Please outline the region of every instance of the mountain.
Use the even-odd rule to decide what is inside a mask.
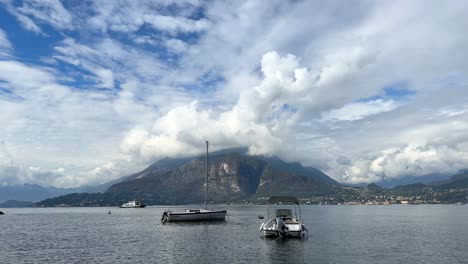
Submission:
[[[439,190],[458,189],[468,188],[468,169],[464,169],[459,171],[459,172],[448,179],[443,181],[436,182],[430,185]]]
[[[158,203],[189,203],[200,202],[204,200],[205,164],[205,158],[197,158],[189,161],[175,169],[170,171],[153,170],[155,173],[148,173],[148,168],[135,175],[137,179],[116,184],[109,188],[105,193],[112,194],[118,194],[130,197],[136,195],[145,199]],[[209,171],[209,198],[215,202],[224,202],[246,197],[254,193],[263,169],[266,164],[262,160],[234,153],[226,155],[212,156]],[[157,163],[151,166],[152,169],[157,168]]]
[[[39,185],[31,184],[23,184],[25,185],[20,185],[0,186],[0,202],[3,202],[9,200],[35,201],[39,201],[47,198],[65,194],[67,192],[59,188],[51,187],[44,187]]]
[[[298,163],[288,163],[275,158],[268,158],[246,155],[239,151],[230,152],[224,151],[210,154],[209,177],[209,200],[216,203],[227,202],[234,202],[246,199],[252,199],[274,195],[292,195],[302,197],[331,194],[339,188],[339,184],[320,171],[312,168],[306,168]],[[37,204],[49,206],[63,204],[75,204],[116,205],[135,198],[143,199],[147,204],[176,204],[199,203],[204,200],[204,187],[206,172],[206,163],[204,155],[196,158],[178,159],[164,159],[157,162],[140,172],[128,176],[120,182],[113,185],[102,194],[79,194],[67,195],[43,201]]]
[[[378,185],[374,183],[370,183],[372,184],[368,184],[364,189],[365,192],[371,194],[378,194],[382,191],[382,187],[381,187]]]
[[[410,184],[397,186],[389,190],[393,193],[399,195],[405,196],[422,195],[431,191],[430,186],[420,183],[413,183],[415,184]]]
[[[4,186],[0,186],[0,203],[9,200],[30,201],[35,202],[43,200],[49,198],[72,193],[83,192],[95,193],[96,192],[103,192],[109,188],[112,185],[118,182],[125,180],[125,178],[120,178],[113,181],[104,184],[84,186],[75,188],[58,188],[50,186],[43,186],[35,184],[12,185]]]
[[[310,167],[304,167],[298,162],[288,163],[282,160],[277,157],[266,157],[260,156],[260,158],[266,161],[269,165],[278,170],[285,171],[299,175],[302,175],[308,177],[331,184],[340,184],[334,180],[320,170]]]
[[[178,158],[180,159],[172,158],[164,158],[159,160],[140,172],[123,177],[116,180],[111,185],[107,186],[110,187],[115,184],[143,178],[147,177],[151,177],[158,174],[166,172],[171,171],[179,167],[188,162],[191,158]]]
[[[452,175],[450,174],[432,173],[434,174],[429,174],[421,176],[407,176],[395,179],[391,178],[388,178],[382,181],[377,182],[376,184],[384,188],[393,188],[400,185],[414,184],[417,183],[429,184],[449,179]]]
[[[322,177],[316,177],[312,174],[298,174],[294,172],[279,169],[274,165],[268,164],[263,171],[260,180],[255,196],[256,197],[267,197],[275,195],[290,195],[300,197],[306,197],[333,194],[340,185],[331,182],[334,180],[323,180]]]
[[[0,208],[17,208],[28,207],[32,207],[34,203],[33,202],[25,201],[8,200],[8,201],[1,203],[0,204]]]
[[[435,200],[441,203],[464,203],[468,202],[468,170],[462,170],[446,180],[439,181],[428,184],[418,183],[397,186],[387,191],[390,194],[408,197],[422,197],[426,200]]]

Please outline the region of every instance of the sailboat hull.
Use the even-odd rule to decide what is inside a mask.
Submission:
[[[208,211],[186,212],[175,212],[167,211],[169,212],[164,212],[162,219],[163,222],[170,222],[193,221],[224,221],[227,213],[224,209],[219,211]]]

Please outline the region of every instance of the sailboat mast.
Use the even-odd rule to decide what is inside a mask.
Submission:
[[[207,198],[208,182],[208,151],[209,143],[210,142],[206,141],[206,171],[205,188],[205,208],[207,211]]]

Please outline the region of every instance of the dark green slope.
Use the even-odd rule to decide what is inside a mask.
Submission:
[[[325,195],[331,194],[341,187],[338,185],[332,184],[309,177],[300,175],[282,170],[278,170],[274,165],[268,165],[264,170],[260,179],[260,182],[255,195],[257,197],[267,197],[277,195],[290,195],[298,197],[305,197]]]
[[[437,182],[431,185],[436,189],[441,190],[455,189],[468,188],[468,170],[461,170],[461,171],[450,178],[448,180]]]
[[[204,200],[204,186],[206,174],[206,162],[204,158],[197,158],[189,161],[175,170],[163,172],[155,172],[148,174],[144,171],[137,179],[116,184],[110,187],[106,192],[108,194],[133,195],[150,202],[160,204],[198,203]],[[265,164],[263,161],[250,157],[234,153],[227,155],[220,155],[211,158],[209,169],[209,200],[216,202],[227,202],[236,200],[250,195],[254,193],[258,184],[261,173]]]
[[[304,167],[298,162],[293,162],[289,163],[282,160],[276,157],[259,157],[264,160],[272,167],[278,170],[282,171],[312,178],[316,180],[332,184],[340,184],[334,180],[320,170],[310,167]]]
[[[430,191],[431,191],[431,187],[421,183],[417,183],[413,184],[410,184],[397,186],[389,190],[393,193],[397,195],[409,196],[416,195],[422,195]]]

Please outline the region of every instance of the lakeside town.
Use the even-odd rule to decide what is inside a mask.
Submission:
[[[305,198],[300,198],[299,200],[302,204],[319,205],[380,205],[409,204],[413,205],[426,204],[466,204],[468,201],[468,188],[454,188],[443,190],[437,190],[429,186],[421,184],[410,185],[414,189],[408,189],[404,191],[396,189],[387,189],[381,188],[374,184],[372,184],[366,187],[343,187],[343,189],[347,191],[329,195],[316,196]],[[262,203],[262,200],[266,200],[266,197],[260,197],[253,203]]]

